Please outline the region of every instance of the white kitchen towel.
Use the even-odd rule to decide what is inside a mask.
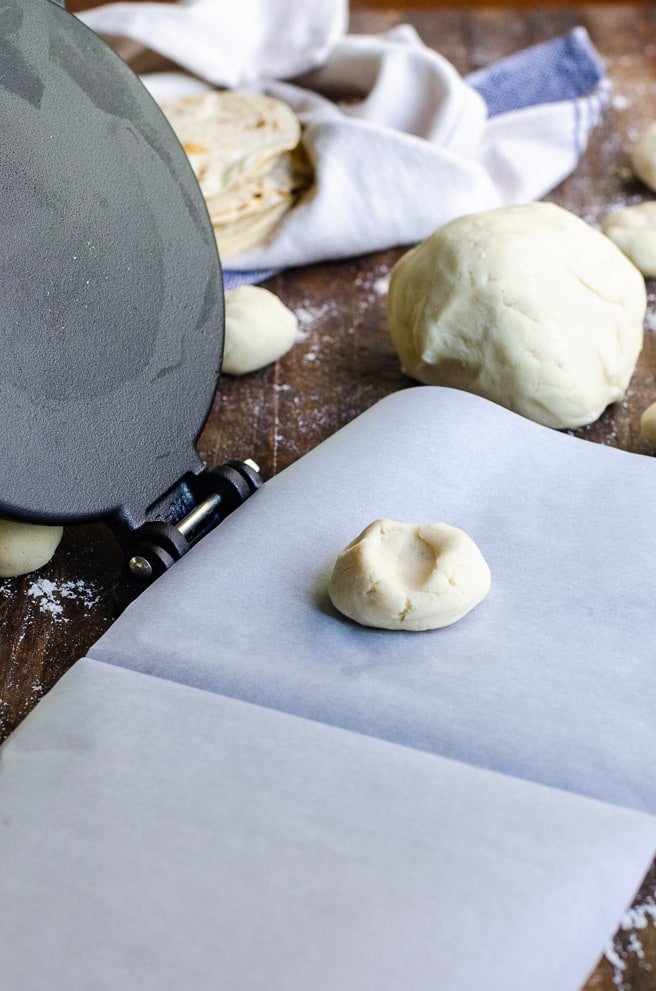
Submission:
[[[347,6],[342,0],[244,0],[236,7],[218,0],[187,0],[178,4],[124,2],[105,5],[79,16],[97,32],[132,38],[167,56],[206,84],[181,73],[153,74],[143,80],[156,98],[201,87],[226,86],[271,93],[289,102],[304,123],[304,141],[316,169],[316,181],[265,244],[228,260],[227,269],[240,271],[269,270],[356,255],[420,241],[441,224],[461,214],[542,197],[575,168],[608,96],[609,86],[600,61],[583,28],[520,53],[466,79],[440,54],[424,45],[414,28],[404,24],[380,35],[346,34]]]

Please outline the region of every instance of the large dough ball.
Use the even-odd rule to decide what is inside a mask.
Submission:
[[[0,578],[13,577],[35,571],[49,562],[58,546],[62,537],[63,530],[61,526],[50,526],[21,523],[0,519]]]
[[[631,164],[636,175],[652,190],[656,190],[656,120],[645,127],[631,153]]]
[[[392,630],[423,631],[447,626],[459,620],[485,597],[490,587],[490,571],[476,544],[464,531],[444,523],[424,524],[399,522],[387,519],[378,519],[369,524],[338,556],[329,583],[329,596],[338,610],[361,625]]]
[[[574,427],[595,421],[607,405],[624,397],[642,345],[646,297],[644,281],[638,270],[609,239],[566,210],[547,202],[494,209],[450,222],[400,259],[392,271],[387,302],[389,330],[405,371],[423,383],[455,387],[481,395],[536,421],[557,428]]]
[[[261,368],[277,360],[289,350],[295,342],[298,330],[298,318],[274,293],[261,287],[250,285],[245,285],[225,293],[225,337],[222,369],[226,374],[237,375],[246,374]]]

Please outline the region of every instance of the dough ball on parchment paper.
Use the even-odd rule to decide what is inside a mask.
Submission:
[[[640,272],[609,239],[566,210],[549,203],[531,203],[464,216],[445,225],[399,260],[391,273],[387,307],[389,329],[404,371],[421,382],[458,388],[483,396],[542,424],[557,428],[575,427],[595,421],[607,405],[624,397],[642,345],[647,292]]]
[[[456,622],[483,600],[490,588],[490,570],[476,544],[464,531],[444,523],[423,524],[377,519],[370,524],[338,555],[329,583],[329,595],[334,606],[343,614],[364,626],[393,630],[422,631],[440,628]]]
[[[635,173],[651,190],[656,191],[656,121],[652,121],[641,133],[631,153],[631,164]]]
[[[242,375],[259,369],[277,360],[289,350],[296,341],[299,325],[296,315],[271,291],[258,286],[243,285],[225,293],[225,337],[222,370],[230,375]]]
[[[604,218],[602,225],[603,233],[613,241],[646,277],[656,277],[656,201],[648,201],[626,207],[614,211]]]
[[[50,526],[22,523],[0,519],[0,578],[13,577],[29,573],[42,567],[50,561],[62,538],[63,530],[61,526]]]

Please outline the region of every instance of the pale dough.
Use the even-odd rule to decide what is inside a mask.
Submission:
[[[225,293],[225,339],[222,369],[227,374],[242,375],[259,369],[277,360],[291,348],[296,340],[299,326],[297,317],[275,294],[261,287],[246,284]]]
[[[656,190],[656,120],[645,127],[631,153],[631,164],[636,175],[652,190]]]
[[[447,626],[459,620],[485,597],[490,587],[490,570],[476,544],[464,531],[444,523],[420,524],[378,519],[367,526],[338,556],[329,582],[329,597],[340,612],[364,626],[393,630],[423,631]]]
[[[645,276],[651,277],[656,276],[656,201],[641,203],[617,210],[608,215],[603,221],[602,230],[627,256]]]
[[[61,540],[63,531],[62,526],[50,526],[21,523],[0,519],[0,578],[13,577],[34,571],[42,567],[50,561]]]
[[[656,446],[656,401],[646,408],[641,417],[640,422],[640,430],[643,437],[651,446]]]
[[[646,296],[644,281],[639,271],[607,237],[564,209],[548,203],[532,203],[468,215],[448,223],[398,261],[391,274],[387,304],[389,329],[405,372],[424,383],[455,387],[481,395],[536,421],[555,428],[574,427],[595,421],[608,404],[623,398],[642,346]]]

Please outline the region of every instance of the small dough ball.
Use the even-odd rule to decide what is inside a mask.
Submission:
[[[50,561],[62,538],[63,530],[62,526],[50,526],[21,523],[0,519],[0,577],[5,578],[26,574],[42,567]]]
[[[485,597],[490,587],[490,572],[487,564],[475,543],[464,531],[444,523],[424,524],[398,522],[386,519],[377,519],[364,529],[338,556],[329,583],[329,597],[338,610],[361,625],[392,630],[423,631],[447,626],[459,620]]]
[[[640,430],[643,437],[651,446],[656,446],[656,401],[645,409],[641,416],[640,423]]]
[[[602,230],[627,256],[645,276],[652,277],[656,276],[656,201],[638,204],[614,211],[605,218],[602,225]]]
[[[387,305],[389,329],[404,370],[423,383],[455,387],[478,394],[538,422],[554,428],[575,427],[595,421],[608,404],[623,398],[642,346],[646,296],[644,280],[637,269],[609,239],[566,210],[547,202],[493,209],[453,220],[401,258],[392,270]]]
[[[641,134],[631,153],[631,164],[636,175],[652,190],[656,191],[656,121],[649,124]]]
[[[222,370],[227,374],[240,375],[255,371],[277,360],[289,350],[295,342],[298,330],[298,320],[295,314],[283,304],[274,293],[261,287],[250,285],[244,285],[225,293],[225,338]]]

